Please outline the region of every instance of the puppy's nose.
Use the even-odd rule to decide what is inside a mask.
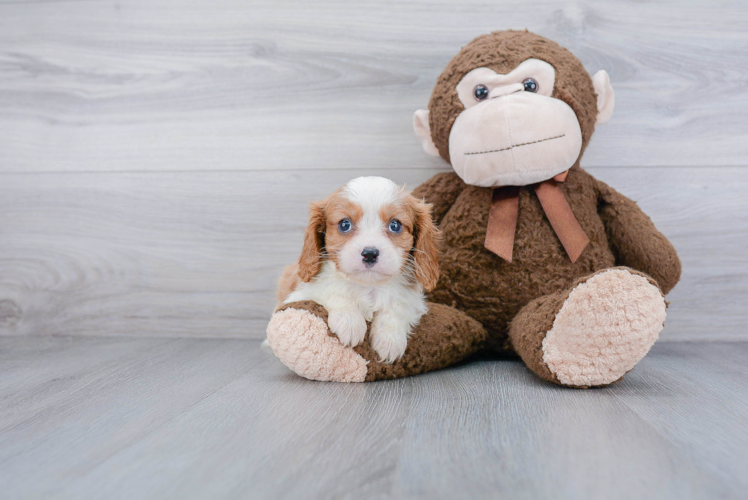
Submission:
[[[361,254],[363,258],[363,262],[366,264],[372,264],[376,263],[379,255],[379,249],[372,247],[365,247]]]

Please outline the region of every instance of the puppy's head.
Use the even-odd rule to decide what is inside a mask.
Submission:
[[[390,180],[379,177],[361,177],[351,181],[326,199],[312,204],[310,211],[310,222],[305,234],[304,245],[299,263],[299,275],[304,282],[309,281],[319,272],[323,259],[328,259],[335,263],[336,268],[350,279],[363,284],[380,284],[399,274],[405,274],[413,277],[428,291],[434,288],[438,279],[437,242],[438,232],[430,216],[430,205],[418,200]]]

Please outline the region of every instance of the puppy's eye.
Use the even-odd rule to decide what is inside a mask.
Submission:
[[[348,219],[344,219],[339,222],[338,226],[339,230],[341,233],[345,233],[349,232],[352,228],[352,224],[350,220]]]
[[[402,230],[402,226],[401,222],[395,219],[394,219],[390,221],[389,226],[389,230],[394,233],[400,233]]]
[[[539,88],[539,86],[536,80],[532,78],[527,78],[522,82],[524,86],[524,90],[528,92],[532,92],[534,93],[538,92]]]
[[[487,99],[489,94],[489,90],[488,89],[485,85],[479,84],[474,89],[474,96],[477,101],[481,101]]]

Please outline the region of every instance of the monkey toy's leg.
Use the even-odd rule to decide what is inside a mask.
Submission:
[[[655,280],[644,274],[622,266],[598,272],[578,280],[568,289],[535,299],[524,307],[512,321],[509,334],[513,347],[529,368],[542,378],[561,385],[582,388],[607,385],[617,381],[635,365],[651,348],[663,327],[666,314],[666,301]]]
[[[369,342],[369,331],[363,343],[355,348],[343,346],[327,326],[327,311],[312,300],[287,304],[279,308],[272,317],[267,329],[268,340],[273,351],[283,363],[300,376],[313,380],[347,382],[359,382],[398,378],[443,368],[459,361],[476,352],[485,340],[487,334],[481,324],[455,309],[444,305],[429,303],[429,310],[412,333],[403,357],[391,364],[381,362]]]

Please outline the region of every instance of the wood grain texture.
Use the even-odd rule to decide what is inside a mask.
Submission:
[[[24,358],[24,365],[0,363],[0,381],[35,372],[34,382],[0,392],[0,498],[90,499],[241,498],[444,498],[671,499],[742,498],[748,483],[744,472],[748,466],[748,373],[744,366],[748,343],[660,343],[622,382],[601,390],[570,390],[540,381],[518,361],[477,360],[435,373],[394,381],[350,385],[307,381],[292,374],[256,341],[188,339],[15,338],[0,338],[1,360]]]
[[[262,338],[274,303],[275,284],[283,267],[298,258],[309,202],[322,198],[349,179],[350,173],[334,169],[310,174],[303,171],[257,172],[6,174],[0,189],[0,226],[4,234],[0,252],[0,335],[106,335],[234,337]],[[685,168],[593,169],[591,173],[637,201],[678,249],[684,266],[683,280],[667,298],[672,301],[663,340],[719,339],[747,339],[745,299],[748,294],[748,264],[744,250],[748,235],[748,170],[740,168],[689,169]],[[415,169],[378,171],[412,187],[436,172]]]
[[[369,170],[382,167],[435,168],[442,163],[423,154],[410,128],[414,110],[425,107],[437,75],[458,49],[476,36],[493,30],[529,28],[570,48],[592,72],[606,68],[616,89],[617,110],[611,123],[600,128],[583,161],[589,166],[747,165],[746,117],[748,106],[748,11],[743,2],[581,0],[572,2],[508,0],[500,2],[422,0],[409,2],[371,0],[318,2],[255,0],[183,1],[176,4],[137,0],[127,1],[2,2],[0,10],[0,172],[308,169],[325,168]]]

